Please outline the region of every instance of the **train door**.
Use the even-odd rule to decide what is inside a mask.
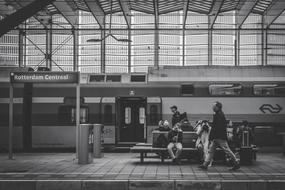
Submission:
[[[118,130],[117,137],[119,143],[127,143],[144,142],[145,136],[146,123],[145,114],[146,102],[146,98],[140,97],[118,97],[117,100],[117,124]]]

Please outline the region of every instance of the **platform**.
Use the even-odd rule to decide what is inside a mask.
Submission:
[[[273,154],[265,153],[259,154],[257,162],[251,166],[243,166],[240,170],[233,172],[229,171],[225,165],[215,165],[211,167],[206,171],[198,169],[196,163],[183,162],[182,165],[173,165],[169,159],[162,163],[154,155],[141,165],[137,154],[125,153],[105,153],[103,159],[94,159],[94,163],[87,165],[77,165],[74,154],[68,153],[21,153],[15,155],[15,160],[8,160],[7,154],[0,154],[0,190],[12,190],[16,189],[27,190],[63,189],[78,190],[130,189],[161,189],[169,190],[188,189],[212,189],[223,190],[238,189],[259,190],[272,189],[277,190],[285,189],[285,157],[281,154]]]

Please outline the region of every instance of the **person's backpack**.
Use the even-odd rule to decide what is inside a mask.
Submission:
[[[164,134],[160,134],[157,139],[154,145],[154,147],[161,148],[166,148],[168,144],[168,141]]]
[[[181,123],[181,127],[182,131],[194,131],[194,129],[192,125],[191,125],[189,121],[185,121]]]

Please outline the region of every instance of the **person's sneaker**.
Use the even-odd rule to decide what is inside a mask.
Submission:
[[[206,165],[202,164],[203,165],[200,165],[197,167],[203,170],[207,170],[208,168]]]
[[[239,169],[240,167],[240,165],[238,164],[234,165],[230,170],[231,171],[235,171]]]
[[[176,163],[176,159],[175,157],[172,161],[172,163]]]

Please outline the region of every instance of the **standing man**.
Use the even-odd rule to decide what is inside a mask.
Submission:
[[[171,107],[170,108],[173,114],[172,117],[172,125],[174,128],[175,124],[176,124],[180,122],[181,120],[181,115],[179,111],[178,112],[177,107],[178,106],[174,105]]]
[[[226,127],[227,129],[227,124],[224,113],[223,114],[222,108],[222,104],[219,102],[215,102],[213,106],[213,110],[215,113],[213,116],[213,122],[209,138],[211,142],[209,148],[209,154],[207,155],[205,160],[203,164],[198,167],[205,170],[206,170],[210,162],[213,158],[217,147],[219,147],[230,157],[234,164],[234,166],[230,169],[232,170],[236,170],[240,168],[240,166],[233,152],[231,151],[227,142],[227,132]]]
[[[173,163],[181,164],[180,158],[179,157],[182,152],[182,144],[183,132],[180,127],[182,126],[180,125],[182,124],[178,123],[168,132],[168,141],[169,143],[167,147],[169,154],[173,161]],[[176,149],[175,155],[173,152],[173,148],[177,148]]]

